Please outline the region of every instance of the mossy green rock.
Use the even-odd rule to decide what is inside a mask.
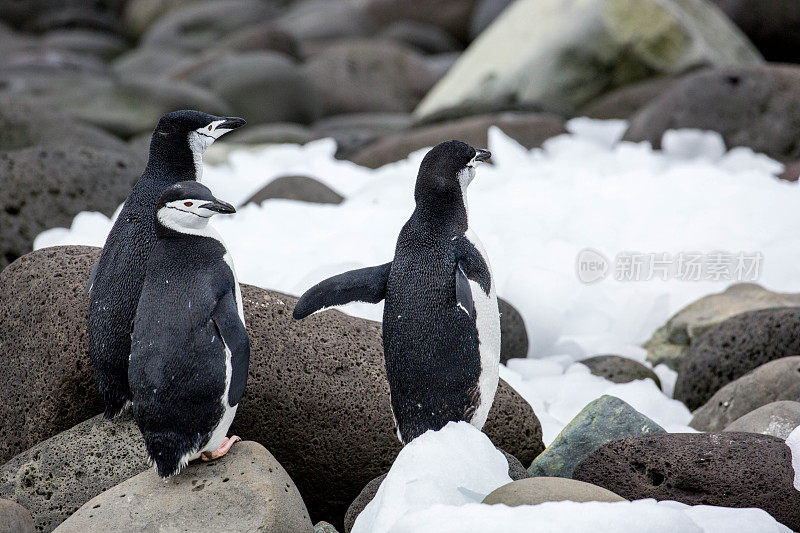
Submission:
[[[606,394],[589,404],[568,424],[550,445],[536,458],[528,469],[530,477],[545,476],[571,478],[575,469],[580,462],[606,443],[625,437],[662,433],[667,433],[663,428],[618,398]]]

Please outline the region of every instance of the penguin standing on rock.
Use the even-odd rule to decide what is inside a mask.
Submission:
[[[227,438],[226,434],[233,420],[247,380],[250,351],[244,318],[241,294],[230,256],[218,233],[209,224],[209,219],[217,213],[235,213],[233,206],[214,197],[206,187],[194,181],[185,181],[170,187],[161,196],[154,219],[157,241],[149,257],[134,322],[128,376],[134,417],[143,435],[147,451],[160,476],[165,478],[178,473],[190,461],[200,457],[211,460],[225,455],[238,437]]]
[[[161,118],[152,135],[148,162],[142,175],[131,191],[107,239],[101,255],[90,276],[87,288],[89,299],[88,324],[88,350],[94,369],[97,384],[104,401],[106,418],[111,418],[120,412],[130,400],[128,381],[128,361],[130,353],[133,320],[140,294],[147,259],[156,242],[155,225],[155,213],[159,196],[172,185],[185,180],[201,180],[203,167],[202,154],[220,135],[245,125],[244,119],[219,117],[197,111],[184,110],[166,114]]]
[[[417,178],[415,191],[416,209],[400,232],[393,261],[379,266],[350,271],[325,280],[308,290],[298,301],[293,314],[297,320],[323,308],[355,301],[376,303],[386,298],[383,319],[383,344],[393,412],[400,441],[406,444],[429,429],[439,430],[450,421],[467,421],[482,430],[494,399],[499,377],[500,327],[497,299],[488,260],[482,245],[468,225],[466,190],[475,175],[475,167],[492,157],[490,153],[453,140],[438,145],[424,156]]]

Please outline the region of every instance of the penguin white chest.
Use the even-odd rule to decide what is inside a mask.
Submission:
[[[499,379],[500,341],[500,322],[495,285],[487,255],[481,242],[471,229],[467,229],[464,235],[474,246],[485,262],[491,279],[490,289],[488,295],[476,281],[469,280],[476,316],[476,328],[478,333],[480,362],[481,369],[478,382],[479,402],[470,423],[479,429],[485,424],[494,399]]]

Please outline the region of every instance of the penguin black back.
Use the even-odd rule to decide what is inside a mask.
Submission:
[[[88,330],[88,351],[93,364],[97,384],[105,404],[105,417],[111,418],[122,410],[130,398],[127,376],[127,370],[133,320],[141,289],[146,261],[156,241],[154,216],[157,202],[162,192],[172,185],[181,181],[199,179],[202,174],[202,153],[216,138],[245,124],[244,119],[220,117],[201,112],[184,110],[166,114],[161,118],[152,135],[149,158],[146,168],[129,195],[107,239],[100,257],[91,274],[87,288],[89,295]]]

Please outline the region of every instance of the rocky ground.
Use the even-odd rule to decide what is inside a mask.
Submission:
[[[85,347],[85,282],[99,249],[73,246],[31,251],[34,238],[48,228],[67,226],[84,210],[113,214],[142,170],[151,129],[162,113],[181,107],[242,116],[249,124],[216,149],[221,161],[233,148],[255,151],[271,143],[305,143],[328,136],[337,140],[336,156],[373,169],[406,157],[410,152],[453,137],[484,147],[492,124],[529,149],[565,132],[565,121],[576,116],[628,120],[625,140],[660,145],[667,129],[694,128],[718,131],[727,147],[745,146],[787,165],[781,177],[795,182],[800,174],[800,42],[800,6],[791,0],[644,0],[634,4],[588,0],[578,9],[558,0],[446,0],[435,4],[421,0],[108,0],[90,3],[73,0],[0,1],[0,187],[0,362],[0,532],[111,530],[123,518],[132,529],[215,527],[242,530],[349,532],[369,503],[380,516],[378,490],[401,450],[392,430],[378,323],[329,310],[298,324],[290,319],[294,297],[249,285],[242,287],[253,352],[248,386],[232,430],[244,438],[222,462],[194,466],[164,485],[148,467],[140,436],[131,420],[104,421]],[[503,381],[484,432],[505,457],[496,486],[478,490],[476,504],[532,505],[557,501],[625,503],[648,498],[735,508],[759,508],[793,530],[800,530],[800,494],[787,437],[800,425],[800,295],[773,292],[754,284],[739,284],[696,301],[672,316],[645,344],[650,365],[665,364],[677,372],[674,396],[693,411],[690,426],[703,433],[671,433],[621,399],[605,395],[591,402],[545,447],[541,423],[530,403]],[[305,176],[289,175],[270,183],[243,204],[278,198],[337,205],[344,196]],[[582,362],[592,374],[618,384],[645,380],[663,388],[651,366],[614,354],[598,353]],[[522,314],[502,301],[503,363],[529,352]]]

